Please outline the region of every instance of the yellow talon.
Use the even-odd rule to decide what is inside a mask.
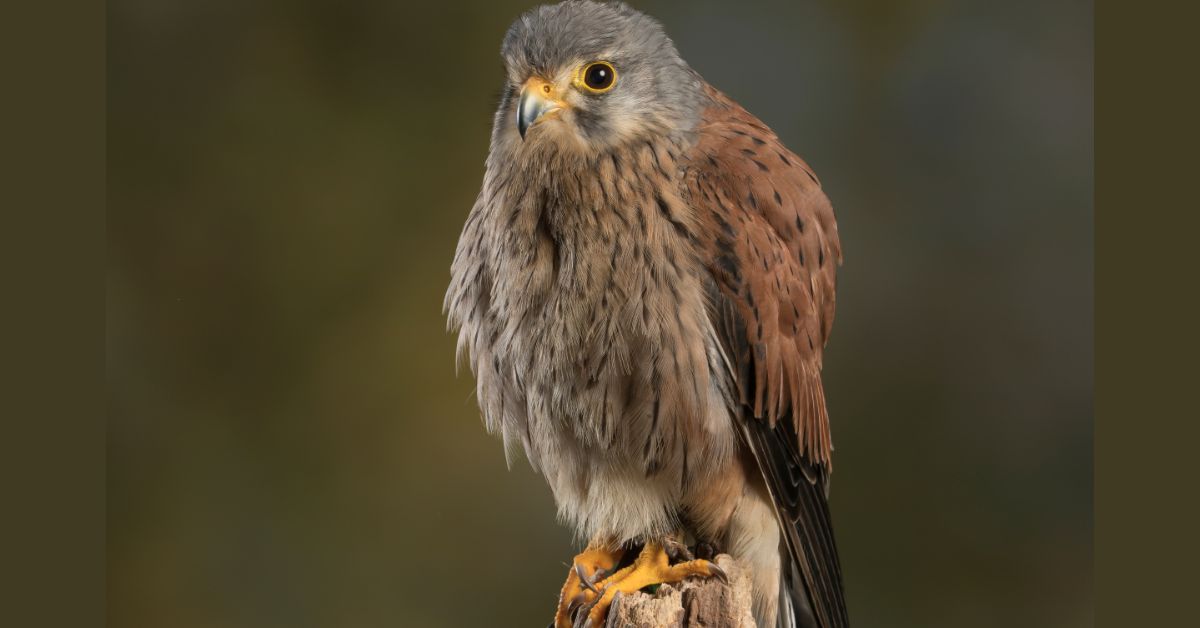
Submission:
[[[633,564],[619,571],[608,578],[596,584],[602,593],[592,606],[585,626],[592,628],[603,626],[607,618],[607,613],[617,593],[629,594],[651,585],[673,583],[678,583],[689,577],[707,577],[716,576],[726,580],[725,572],[714,563],[706,560],[693,560],[670,566],[668,555],[661,544],[656,542],[647,542],[641,553]],[[589,594],[585,592],[585,596],[594,598],[596,594]]]
[[[611,549],[606,542],[593,541],[586,549],[575,557],[561,592],[559,602],[554,621],[555,628],[572,628],[571,612],[574,608],[594,599],[599,591],[594,585],[598,573],[611,574],[624,554],[623,548]]]

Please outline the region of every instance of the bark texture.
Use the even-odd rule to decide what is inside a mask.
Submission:
[[[729,576],[729,583],[725,584],[716,578],[690,579],[675,585],[663,585],[653,594],[642,592],[619,596],[611,607],[606,628],[755,628],[751,610],[751,584],[748,575],[730,556],[722,554],[715,561]]]

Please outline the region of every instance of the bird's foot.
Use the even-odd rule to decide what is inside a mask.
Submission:
[[[594,590],[584,591],[582,595],[587,601],[579,612],[587,612],[587,620],[583,625],[588,628],[601,628],[607,620],[607,613],[616,596],[635,592],[649,586],[681,582],[688,577],[707,577],[716,576],[727,582],[725,571],[709,560],[691,560],[671,565],[669,551],[659,542],[647,542],[640,554],[634,562],[605,579],[593,584]]]
[[[595,588],[595,583],[612,574],[625,553],[623,548],[611,548],[602,543],[591,543],[589,547],[575,557],[561,592],[558,606],[553,623],[553,628],[571,628],[573,624],[572,611],[599,595],[599,589]]]

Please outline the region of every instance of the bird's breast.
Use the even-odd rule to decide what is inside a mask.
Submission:
[[[672,155],[660,147],[648,145],[603,158],[583,169],[521,168],[519,161],[490,160],[484,190],[463,234],[450,300],[476,373],[480,400],[488,425],[504,435],[506,442],[521,442],[531,462],[548,478],[561,506],[589,502],[599,486],[613,486],[621,474],[654,479],[655,493],[675,499],[695,470],[732,450],[732,436],[717,381],[714,334],[706,312],[704,276],[693,237],[695,221],[681,195]]]

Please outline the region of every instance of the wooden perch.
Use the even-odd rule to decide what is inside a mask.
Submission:
[[[716,557],[715,562],[729,575],[729,585],[716,578],[692,578],[675,585],[663,585],[654,593],[640,592],[619,596],[610,608],[606,628],[755,628],[751,607],[751,586],[749,576],[730,556],[723,554]],[[584,617],[580,617],[575,628],[581,628]]]

